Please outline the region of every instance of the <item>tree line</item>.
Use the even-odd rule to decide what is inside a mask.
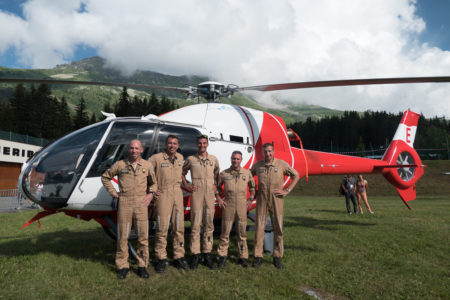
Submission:
[[[345,111],[342,116],[337,116],[327,117],[314,121],[310,118],[303,122],[296,122],[288,126],[292,129],[300,136],[304,147],[308,149],[320,151],[335,152],[374,151],[386,148],[389,144],[393,137],[402,117],[403,113],[394,114],[383,111],[374,112],[368,111],[361,113],[354,111]],[[443,118],[434,117],[430,119],[426,119],[422,116],[420,116],[414,147],[418,149],[447,149],[450,141],[450,122]]]
[[[44,83],[35,88],[34,84],[28,88],[19,83],[15,88],[12,97],[6,102],[0,104],[0,130],[9,131],[30,136],[52,140],[56,139],[72,131],[104,119],[104,116],[97,112],[88,113],[85,99],[81,97],[72,114],[69,105],[64,96],[60,99],[52,95],[50,87]],[[377,112],[368,111],[361,113],[354,111],[345,111],[342,116],[325,117],[314,121],[310,118],[303,122],[295,122],[288,126],[301,136],[304,148],[321,151],[334,152],[375,151],[381,151],[389,144],[402,117],[402,113],[394,114],[383,111]],[[108,102],[104,104],[103,111],[112,112],[117,116],[138,116],[152,114],[159,115],[178,108],[177,104],[163,96],[159,98],[153,93],[148,97],[130,96],[125,86],[114,103]],[[422,149],[448,149],[450,138],[450,121],[436,117],[427,120],[421,115],[415,142],[415,148]]]
[[[0,130],[13,132],[50,140],[56,139],[72,131],[103,120],[105,117],[98,112],[88,113],[85,100],[82,96],[71,115],[68,103],[64,96],[60,99],[51,95],[53,94],[48,84],[41,84],[36,88],[33,84],[30,88],[26,88],[23,84],[18,84],[15,88],[12,97],[7,101],[0,104]],[[148,97],[129,96],[126,86],[124,87],[117,101],[112,104],[106,102],[103,108],[104,112],[113,112],[117,117],[128,116],[138,116],[152,114],[158,115],[178,108],[177,104],[163,96],[160,99],[153,93]]]

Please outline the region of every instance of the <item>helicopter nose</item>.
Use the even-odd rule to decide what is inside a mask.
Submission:
[[[28,176],[24,176],[19,184],[21,184],[23,190],[30,200],[40,205],[51,208],[61,208],[66,206],[72,187],[64,183],[71,182],[74,174],[67,174],[64,179],[63,174],[55,174],[52,180],[48,180],[48,176],[42,176],[42,173],[34,172],[32,168]]]
[[[42,206],[55,209],[65,207],[75,187],[82,175],[92,157],[93,153],[105,131],[108,124],[101,124],[84,128],[77,131],[64,137],[38,152],[30,161],[22,172],[19,184],[27,197]]]

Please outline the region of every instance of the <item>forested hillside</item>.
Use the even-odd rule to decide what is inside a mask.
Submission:
[[[28,78],[39,79],[96,81],[146,84],[160,86],[182,87],[195,86],[199,83],[210,79],[206,77],[196,76],[174,76],[148,71],[137,71],[131,74],[123,74],[115,67],[107,64],[105,60],[99,57],[92,57],[48,69],[11,69],[0,66],[0,78]],[[105,105],[114,105],[121,92],[121,88],[100,86],[64,85],[51,85],[51,94],[59,99],[65,98],[70,112],[73,114],[81,98],[85,101],[86,110],[90,114],[94,113],[98,115]],[[329,109],[315,105],[295,105],[279,101],[274,99],[270,108],[266,107],[244,94],[238,93],[229,98],[221,98],[222,103],[236,104],[269,112],[282,117],[288,123],[305,120],[308,116],[315,120],[330,115],[341,115],[342,111]],[[138,96],[139,98],[150,97],[152,93],[161,98],[164,96],[180,106],[195,104],[197,100],[187,100],[184,94],[157,89],[146,89],[142,90],[128,89],[130,97]],[[11,84],[0,84],[0,103],[8,102],[14,93],[15,85]],[[26,88],[31,88],[30,84],[25,84]],[[143,115],[142,111],[137,115]]]
[[[33,86],[27,89],[24,85],[18,84],[14,90],[13,96],[5,103],[0,104],[0,130],[13,132],[51,140],[56,139],[72,131],[104,119],[101,114],[93,112],[89,114],[87,110],[85,99],[81,97],[75,107],[75,112],[71,114],[67,102],[64,97],[60,99],[52,95],[52,91],[48,85],[42,84],[36,88]],[[158,115],[177,108],[176,104],[165,96],[159,98],[153,93],[148,97],[130,96],[125,86],[113,104],[107,103],[103,106],[103,111],[108,112],[113,112],[118,116],[138,116],[150,114],[150,113]]]
[[[379,112],[375,112],[367,111],[362,114],[355,111],[345,111],[342,116],[336,116],[326,117],[319,120],[313,120],[309,118],[304,122],[295,122],[289,126],[301,136],[305,148],[319,151],[336,152],[354,154],[364,156],[383,154],[386,148],[389,144],[400,122],[403,113],[394,114],[383,111]],[[426,119],[421,115],[414,145],[415,149],[423,149],[418,152],[428,159],[433,159],[438,158],[449,159],[450,121],[437,117],[430,119]]]

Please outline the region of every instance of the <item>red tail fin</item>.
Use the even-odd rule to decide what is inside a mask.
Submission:
[[[383,160],[387,162],[388,165],[392,166],[396,165],[400,167],[393,167],[383,168],[382,172],[384,177],[396,188],[400,196],[408,208],[410,208],[407,202],[416,199],[416,193],[415,184],[424,173],[424,167],[420,158],[416,151],[414,150],[413,145],[420,115],[408,110],[404,114],[395,134],[393,140],[384,155]]]

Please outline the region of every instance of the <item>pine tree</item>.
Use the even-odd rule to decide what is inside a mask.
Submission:
[[[132,115],[130,102],[129,100],[129,96],[127,91],[127,87],[123,87],[119,100],[116,106],[115,111],[116,116],[122,116],[120,117],[126,116],[130,116]]]
[[[97,121],[95,112],[93,112],[90,119],[89,123],[92,124],[96,123]]]
[[[143,101],[136,95],[135,95],[131,104],[130,112],[129,112],[131,116],[141,116],[143,115],[143,111],[142,107]]]
[[[14,114],[13,116],[12,110],[9,104],[10,103],[0,103],[0,121],[1,119],[0,126],[0,130],[7,131],[12,131],[13,121]]]
[[[165,113],[172,110],[172,106],[171,101],[167,99],[167,97],[163,95],[161,101],[161,106],[160,114]]]
[[[87,126],[89,123],[89,118],[86,109],[85,101],[83,97],[81,97],[79,104],[76,106],[74,120],[73,118],[74,129],[78,129]]]
[[[67,101],[66,101],[64,96],[63,96],[59,104],[58,109],[58,117],[59,131],[57,135],[62,136],[68,133],[72,130],[73,126],[72,124],[72,120],[68,106]]]
[[[26,134],[27,132],[27,122],[29,122],[29,110],[27,110],[27,97],[28,97],[26,89],[22,84],[18,84],[15,88],[12,98],[9,99],[9,105],[12,116],[11,115],[12,122],[11,126],[11,130],[17,133]]]
[[[146,115],[151,114],[157,115],[161,114],[161,110],[160,103],[158,99],[155,94],[155,93],[152,92],[148,106],[146,110]]]

